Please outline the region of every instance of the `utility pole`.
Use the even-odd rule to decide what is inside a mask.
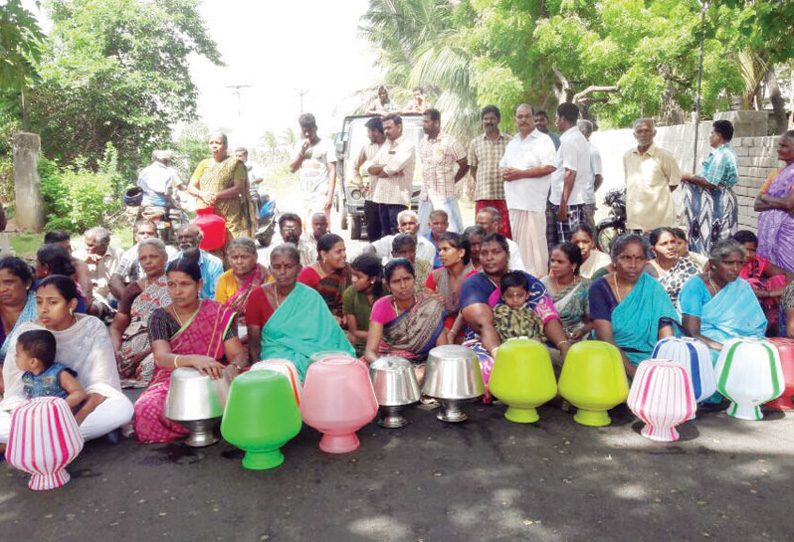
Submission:
[[[299,97],[300,109],[300,114],[304,114],[304,96],[309,93],[309,89],[298,89],[295,94]]]
[[[238,107],[238,120],[242,117],[241,103],[242,89],[246,88],[250,88],[252,86],[249,84],[236,84],[234,85],[227,85],[226,88],[233,89],[231,93],[237,97]]]

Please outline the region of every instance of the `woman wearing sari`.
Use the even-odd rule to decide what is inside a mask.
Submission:
[[[5,394],[0,407],[0,444],[6,443],[9,437],[11,421],[11,412],[26,401],[22,377],[24,373],[17,365],[16,337],[25,331],[45,328],[54,334],[57,346],[55,361],[78,373],[76,378],[89,396],[74,415],[85,440],[91,440],[107,434],[130,421],[133,414],[133,405],[121,391],[113,347],[104,323],[96,317],[75,313],[77,302],[77,290],[74,281],[67,276],[53,275],[43,280],[36,289],[37,320],[21,324],[10,340],[3,368],[3,374],[6,385]]]
[[[571,235],[571,242],[577,245],[580,249],[583,261],[579,270],[579,275],[586,279],[592,279],[595,273],[611,264],[611,258],[606,254],[596,249],[592,229],[588,226],[583,224],[574,229]]]
[[[700,175],[685,173],[681,176],[682,181],[684,217],[689,233],[690,249],[705,254],[710,253],[713,243],[718,240],[728,238],[738,229],[738,200],[733,188],[738,182],[738,169],[736,152],[730,146],[734,131],[732,123],[726,120],[718,120],[713,122],[713,129],[710,135],[710,144],[713,150],[703,164]]]
[[[144,277],[127,285],[123,291],[118,310],[109,329],[110,334],[116,353],[119,375],[122,380],[122,387],[146,387],[153,376],[155,365],[149,338],[149,319],[155,309],[163,307],[171,302],[168,292],[165,271],[168,258],[165,246],[161,240],[151,237],[140,242],[138,246],[138,263],[144,274]]]
[[[780,138],[777,148],[778,158],[786,163],[786,167],[772,175],[755,200],[754,209],[760,212],[758,220],[758,254],[775,265],[794,274],[794,214],[794,155],[794,131],[788,131]]]
[[[613,344],[620,349],[628,376],[632,379],[641,360],[649,358],[659,339],[673,335],[672,325],[664,320],[678,321],[678,314],[663,286],[643,271],[647,263],[647,242],[638,234],[625,234],[613,240],[612,257],[615,272],[593,281],[589,293],[590,314],[597,339]]]
[[[228,155],[228,140],[226,135],[222,133],[212,134],[209,140],[209,147],[212,157],[201,161],[192,176],[187,189],[188,193],[195,197],[198,208],[214,207],[218,214],[226,219],[226,226],[232,237],[253,236],[253,230],[248,198],[247,173],[244,163],[235,156]]]
[[[710,256],[710,272],[693,277],[684,285],[679,298],[683,319],[683,326],[692,336],[704,342],[710,348],[715,365],[724,342],[728,339],[738,337],[753,337],[764,338],[767,326],[767,320],[750,284],[739,276],[745,257],[744,248],[732,238],[715,243]]]
[[[426,280],[425,286],[430,292],[439,294],[443,299],[444,308],[446,315],[444,323],[449,343],[453,343],[462,327],[462,319],[458,320],[460,287],[465,279],[477,272],[470,261],[468,242],[459,233],[447,232],[440,236],[438,243],[438,251],[442,267],[433,271]]]
[[[322,296],[331,312],[341,325],[343,321],[343,294],[345,290],[351,283],[351,272],[346,260],[346,250],[344,241],[339,235],[329,233],[322,236],[317,242],[317,250],[319,261],[302,269],[297,280],[302,283],[314,289]]]
[[[417,295],[414,288],[415,276],[413,267],[407,259],[396,259],[389,262],[384,269],[384,277],[391,294],[383,297],[374,303],[371,313],[367,342],[365,349],[365,360],[371,363],[381,356],[392,355],[403,357],[418,365],[423,363],[429,351],[435,346],[447,344],[447,338],[443,331],[444,308],[442,302],[428,292]],[[417,378],[421,379],[424,373],[420,369],[417,373]]]
[[[5,257],[0,260],[0,324],[0,365],[7,354],[10,338],[22,323],[35,320],[37,316],[35,293],[32,288],[33,282],[33,275],[29,266],[19,258],[13,257]],[[3,391],[3,381],[0,375],[0,396]]]
[[[480,272],[481,269],[479,256],[482,240],[487,234],[484,228],[479,225],[473,225],[466,228],[463,233],[463,238],[469,243],[469,255],[473,268]]]
[[[486,387],[493,367],[495,351],[501,343],[498,333],[494,326],[494,308],[500,302],[501,294],[500,288],[503,277],[508,273],[509,247],[506,240],[501,234],[493,233],[483,238],[480,249],[480,260],[483,270],[465,280],[461,288],[460,297],[460,308],[464,321],[468,327],[465,333],[463,345],[473,350],[478,356],[481,370]],[[544,337],[536,337],[547,340],[559,350],[560,356],[563,360],[570,346],[570,342],[565,333],[552,300],[542,283],[530,274],[525,273],[529,289],[529,295],[526,304],[539,318]],[[486,395],[484,401],[488,402],[490,396]]]
[[[579,271],[582,261],[582,254],[577,245],[571,242],[567,242],[557,245],[552,249],[550,257],[550,273],[540,280],[550,295],[560,318],[564,330],[570,342],[576,342],[586,337],[592,329],[589,312],[588,290],[590,285],[590,281],[580,276]]]
[[[237,337],[236,314],[213,300],[198,298],[203,287],[200,269],[196,261],[180,258],[169,265],[167,273],[167,286],[171,303],[152,312],[149,326],[150,339],[156,367],[152,382],[135,403],[134,427],[138,440],[143,443],[169,442],[186,436],[188,432],[184,426],[165,417],[164,412],[172,371],[180,367],[193,367],[201,373],[214,379],[221,378],[226,373],[233,378],[248,365],[247,353]]]
[[[323,351],[343,351],[355,356],[355,350],[330,312],[324,299],[313,289],[296,281],[300,270],[300,254],[293,244],[284,244],[276,247],[270,253],[271,272],[275,281],[252,291],[247,302],[246,315],[249,340],[248,344],[249,358],[254,361],[275,358],[288,359],[295,365],[303,379],[308,368],[311,355]]]
[[[257,250],[254,241],[249,238],[244,237],[233,239],[227,246],[227,259],[231,268],[220,276],[216,287],[215,300],[238,314],[239,337],[243,344],[247,344],[247,330],[245,316],[246,305],[249,297],[252,292],[270,279],[270,275],[265,267],[257,262]]]
[[[696,263],[688,258],[679,256],[678,240],[674,232],[669,228],[662,227],[652,231],[650,235],[650,243],[653,249],[655,256],[645,268],[644,272],[658,280],[667,292],[674,307],[678,308],[678,297],[683,286],[689,278],[698,274],[700,270]]]

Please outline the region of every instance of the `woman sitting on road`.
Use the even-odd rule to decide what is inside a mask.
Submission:
[[[572,231],[571,242],[579,247],[582,257],[582,264],[578,273],[585,279],[591,279],[596,271],[611,265],[611,258],[606,254],[596,249],[592,229],[586,225],[581,225]]]
[[[67,249],[60,245],[52,244],[45,244],[37,250],[36,278],[40,280],[52,275],[75,276],[75,269],[72,264],[72,259]],[[74,311],[81,314],[87,313],[86,297],[77,280],[73,279],[76,285],[77,297],[77,305]]]
[[[69,276],[53,275],[42,280],[36,291],[38,317],[35,322],[30,321],[20,324],[9,342],[3,370],[3,375],[6,386],[4,398],[0,406],[0,443],[8,443],[11,421],[11,412],[26,400],[22,378],[23,373],[16,364],[16,337],[25,331],[44,328],[52,332],[56,339],[57,347],[55,360],[75,372],[78,381],[89,396],[74,416],[85,440],[94,439],[107,434],[130,421],[133,414],[133,405],[121,391],[113,347],[104,323],[96,317],[75,313],[77,302],[77,291],[75,283]]]
[[[381,298],[373,305],[370,318],[370,324],[364,358],[371,363],[381,356],[390,355],[401,356],[417,364],[423,363],[430,349],[438,345],[448,344],[446,336],[443,332],[444,305],[434,296],[426,292],[417,295],[414,288],[415,276],[413,267],[407,259],[394,259],[387,264],[384,271],[385,280],[391,294]]]
[[[375,301],[384,296],[383,268],[378,257],[373,254],[362,254],[352,262],[352,285],[346,289],[343,295],[343,311],[346,322],[347,334],[349,341],[356,346],[357,354],[362,357],[366,344],[372,307]]]
[[[289,359],[294,364],[303,378],[309,365],[311,355],[323,351],[345,351],[354,356],[355,350],[330,312],[324,299],[313,289],[296,281],[300,271],[300,254],[294,245],[285,244],[275,247],[270,254],[271,272],[275,281],[253,290],[248,300],[246,310],[249,358],[254,361],[275,358]]]
[[[454,342],[463,325],[462,318],[458,320],[459,310],[459,300],[460,288],[465,279],[477,273],[470,261],[468,242],[459,234],[452,232],[448,232],[441,235],[438,241],[438,249],[442,267],[433,271],[427,279],[425,286],[431,292],[440,294],[443,299],[446,316],[444,324],[449,342]]]
[[[322,296],[331,312],[341,325],[343,321],[342,293],[350,284],[350,270],[346,260],[346,250],[344,240],[338,235],[329,233],[322,236],[317,243],[317,250],[319,261],[302,269],[298,277],[298,281],[314,289]]]
[[[425,282],[433,271],[433,262],[417,257],[417,238],[410,234],[406,233],[402,233],[395,236],[392,243],[391,255],[392,259],[403,258],[408,260],[413,266],[416,274],[415,289],[417,294],[421,293],[424,289]]]
[[[216,301],[198,298],[203,286],[199,264],[192,260],[181,258],[169,264],[167,275],[167,285],[171,303],[153,312],[149,323],[150,340],[156,366],[155,373],[150,385],[136,401],[134,425],[138,441],[145,443],[169,442],[186,436],[189,432],[183,425],[165,418],[164,411],[172,372],[179,367],[193,367],[203,374],[215,379],[223,377],[225,372],[233,378],[248,365],[248,355],[237,336],[236,314]]]
[[[161,240],[149,237],[138,244],[138,264],[146,276],[125,286],[118,310],[109,329],[110,335],[117,355],[118,369],[123,387],[146,387],[153,376],[155,365],[149,338],[149,320],[154,310],[170,303],[165,272],[168,257],[165,246]]]
[[[733,239],[723,239],[714,244],[710,257],[710,271],[689,279],[682,289],[679,300],[683,317],[683,326],[692,336],[701,340],[710,347],[715,364],[725,340],[737,337],[753,337],[764,338],[767,326],[767,320],[750,284],[739,276],[745,258],[744,247]]]
[[[590,285],[590,281],[580,276],[579,271],[582,261],[582,254],[576,243],[566,242],[553,247],[550,257],[550,273],[541,280],[553,301],[568,339],[572,342],[580,341],[588,335],[592,328],[589,312],[588,290]]]
[[[678,240],[674,232],[669,228],[657,228],[650,233],[650,243],[653,249],[655,256],[645,268],[644,272],[658,280],[667,292],[674,307],[678,308],[678,297],[683,286],[689,278],[696,275],[700,272],[698,266],[687,257],[680,256],[678,248]]]
[[[5,257],[0,260],[0,314],[2,318],[0,328],[0,364],[7,354],[10,338],[20,325],[26,322],[35,320],[37,316],[35,291],[33,289],[33,275],[29,266],[21,259],[14,257]],[[2,379],[0,379],[0,394],[2,394]]]
[[[621,351],[628,376],[633,377],[640,361],[649,358],[659,339],[673,335],[673,330],[669,320],[678,321],[678,314],[663,286],[643,271],[648,262],[647,251],[647,241],[637,234],[625,234],[612,241],[612,259],[615,271],[593,282],[589,291],[590,314],[597,339],[616,345]]]

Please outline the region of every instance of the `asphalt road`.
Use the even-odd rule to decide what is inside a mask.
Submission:
[[[245,471],[240,464],[241,453],[225,442],[203,449],[190,449],[181,444],[141,445],[130,439],[114,446],[105,441],[90,442],[69,469],[73,480],[60,489],[39,493],[27,489],[27,475],[0,463],[0,540],[261,540],[284,541],[655,541],[791,541],[794,537],[794,498],[789,490],[794,464],[794,417],[775,412],[759,423],[729,419],[724,413],[708,412],[681,427],[682,440],[668,444],[651,442],[638,434],[638,422],[629,414],[618,415],[610,427],[592,428],[577,425],[569,414],[549,405],[540,408],[541,421],[530,426],[514,424],[503,418],[504,406],[466,405],[471,420],[460,424],[440,423],[433,413],[413,407],[406,413],[411,422],[406,428],[387,430],[371,424],[358,432],[363,446],[356,452],[335,457],[318,450],[319,433],[306,426],[284,449],[286,463],[270,472]]]

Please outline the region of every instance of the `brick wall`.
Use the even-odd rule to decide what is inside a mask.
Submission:
[[[738,156],[739,172],[739,182],[734,189],[739,201],[739,219],[740,229],[750,229],[756,232],[757,226],[758,213],[753,210],[753,203],[761,187],[771,172],[783,164],[777,158],[776,146],[778,137],[752,137],[736,138],[731,142]]]

